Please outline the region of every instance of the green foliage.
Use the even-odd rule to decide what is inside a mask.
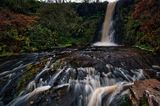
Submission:
[[[92,43],[91,42],[96,31],[97,25],[101,18],[102,17],[98,14],[91,15],[93,16],[83,17],[79,16],[77,12],[75,7],[70,4],[45,4],[45,6],[42,6],[38,11],[39,17],[41,17],[39,22],[42,26],[46,27],[52,31],[57,32],[58,36],[57,42],[59,46],[67,46],[84,45],[90,43]]]
[[[17,30],[16,29],[12,29],[4,33],[1,33],[0,38],[1,41],[0,46],[0,54],[2,55],[10,53],[14,53],[12,52],[17,53],[22,51],[20,50],[26,50],[23,48],[29,48],[30,44],[29,46],[30,42],[30,39],[26,36],[19,34]]]
[[[134,2],[133,2],[126,6],[127,5],[123,5],[121,8],[120,13],[120,20],[119,22],[121,27],[119,27],[119,34],[122,39],[122,43],[123,43],[126,45],[135,45],[140,48],[148,51],[157,52],[157,53],[160,52],[160,38],[159,33],[160,31],[159,24],[156,24],[160,22],[159,17],[160,17],[159,12],[160,8],[160,4],[158,4],[157,0],[152,0],[146,4],[147,0],[139,1],[141,0],[134,0]],[[157,13],[154,12],[156,9]],[[147,8],[150,7],[150,9]]]
[[[136,47],[141,49],[144,50],[153,52],[154,51],[153,47],[152,47],[148,44],[140,44],[136,45]]]
[[[58,69],[62,68],[63,65],[64,67],[64,63],[63,59],[62,59],[55,61],[52,65],[52,67],[53,71],[57,71]]]
[[[28,14],[32,14],[37,16],[37,14],[39,18],[37,18],[36,23],[30,25],[26,27],[22,30],[19,29],[21,28],[16,28],[17,25],[24,26],[27,24],[25,20],[30,20],[30,18],[23,16],[23,18],[20,14],[21,23],[14,22],[16,21],[14,20],[7,20],[8,23],[14,21],[13,25],[8,28],[7,28],[1,33],[0,40],[4,42],[0,42],[0,54],[12,53],[27,52],[31,52],[39,50],[43,50],[50,49],[56,46],[61,47],[80,46],[90,44],[96,32],[97,26],[100,21],[104,15],[105,9],[97,9],[89,15],[87,14],[88,12],[86,11],[86,14],[80,15],[84,9],[84,10],[91,7],[96,7],[96,5],[90,5],[88,4],[85,8],[80,8],[80,10],[76,10],[81,6],[85,6],[86,5],[70,4],[55,4],[43,3],[37,2],[33,0],[2,0],[0,6],[14,10],[12,11]],[[11,15],[15,12],[10,12]],[[81,13],[77,12],[81,10]],[[100,8],[100,4],[99,7],[97,8]]]
[[[28,64],[26,68],[27,72],[26,70],[25,72],[18,80],[16,87],[16,89],[18,93],[15,95],[19,94],[20,91],[26,88],[24,87],[28,85],[27,84],[37,75],[38,72],[39,74],[40,70],[44,67],[44,63],[45,64],[47,59],[44,58],[44,60],[43,58],[39,64],[31,65],[33,64]]]
[[[124,28],[126,29],[123,30],[124,32],[123,31],[124,35],[124,40],[123,38],[124,41],[122,42],[129,43],[133,44],[141,38],[143,34],[143,32],[139,32],[138,29],[140,25],[140,23],[136,20],[135,20],[131,17],[127,17],[127,22],[128,23],[124,24]]]
[[[131,106],[131,100],[129,99],[129,95],[125,94],[127,95],[123,95],[120,99],[120,100],[117,105],[118,106]]]
[[[149,106],[148,101],[147,103],[147,98],[145,97],[143,97],[140,102],[140,106]]]
[[[40,20],[40,24],[44,26],[53,31],[57,32],[58,36],[58,43],[59,45],[74,44],[78,40],[77,38],[81,37],[82,33],[84,29],[81,23],[82,22],[82,18],[78,17],[76,13],[72,7],[71,9],[71,6],[67,4],[46,4],[46,6],[44,6],[41,8],[40,8],[38,12],[39,12],[41,18]]]
[[[30,46],[36,50],[48,49],[53,47],[57,45],[56,42],[57,44],[57,33],[53,31],[52,31],[49,29],[40,25],[36,25],[34,26],[29,28],[27,32],[27,34],[28,34],[31,41]]]
[[[71,46],[77,46],[86,45],[91,43],[96,32],[98,25],[103,18],[105,13],[106,3],[80,4],[65,3],[61,4],[56,4],[40,2],[35,0],[0,0],[0,9],[7,8],[15,12],[11,13],[17,12],[29,15],[33,15],[39,17],[36,24],[32,25],[32,20],[30,26],[26,31],[26,27],[22,30],[16,27],[17,25],[24,26],[27,24],[25,20],[31,20],[31,19],[21,15],[18,19],[22,23],[19,23],[13,19],[9,20],[12,15],[11,15],[6,22],[5,20],[3,21],[8,23],[7,25],[8,29],[0,33],[0,54],[14,53],[34,51],[41,50],[50,49],[56,46],[66,47]],[[121,38],[121,42],[125,45],[133,45],[146,50],[153,51],[160,51],[160,37],[159,33],[160,31],[159,24],[160,20],[159,19],[160,15],[158,10],[160,9],[157,0],[152,0],[151,2],[143,3],[147,0],[139,1],[141,0],[134,0],[127,4],[122,4],[122,7],[118,10],[119,16],[119,20],[117,24],[118,28],[118,34]],[[155,10],[157,10],[157,14],[154,13]],[[9,26],[11,22],[14,25]],[[150,5],[150,9],[146,8]],[[1,17],[5,19],[5,16]]]

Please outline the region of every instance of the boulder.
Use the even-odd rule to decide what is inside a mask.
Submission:
[[[136,106],[140,106],[138,105],[142,106],[144,105],[151,106],[160,106],[160,81],[159,81],[155,79],[148,79],[150,80],[136,81],[134,84],[130,89],[130,98],[132,102],[133,105]]]

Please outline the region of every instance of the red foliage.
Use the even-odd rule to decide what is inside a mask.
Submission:
[[[24,30],[28,27],[34,23],[32,22],[34,22],[39,18],[35,16],[29,16],[13,12],[6,10],[1,10],[0,13],[0,31],[6,30],[6,27],[11,26],[11,27],[15,27],[20,30]]]
[[[136,5],[135,6],[134,10],[132,14],[133,18],[139,20],[141,24],[140,30],[144,32],[149,32],[149,33],[158,28],[157,24],[160,24],[160,5],[158,4],[158,0],[138,0]]]
[[[153,5],[154,7],[155,3],[156,0],[138,0],[138,3],[135,7],[135,9],[133,13],[133,17],[135,18],[139,18],[140,17],[142,12],[144,12],[144,11],[149,9],[152,8]]]

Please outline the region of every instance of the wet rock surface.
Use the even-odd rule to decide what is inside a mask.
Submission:
[[[159,106],[160,104],[160,81],[153,79],[149,79],[151,80],[135,81],[135,82],[133,86],[132,86],[130,90],[131,90],[131,98],[133,105],[140,105],[144,106],[142,105],[155,106]]]
[[[142,80],[146,79],[153,78],[159,79],[159,62],[150,54],[139,50],[135,48],[117,47],[97,47],[89,47],[87,48],[80,48],[78,49],[70,48],[54,49],[53,52],[46,52],[40,53],[26,54],[19,56],[14,57],[10,59],[9,58],[1,60],[0,65],[0,104],[5,105],[12,106],[20,106],[24,105],[37,106],[84,106],[94,103],[90,100],[96,101],[96,106],[100,106],[97,104],[105,105],[116,106],[123,97],[125,98],[123,105],[126,100],[131,101],[123,95],[129,94],[129,89],[133,82],[138,80]],[[135,90],[134,86],[140,86],[142,85],[136,85],[137,81],[133,86]],[[147,91],[145,95],[149,95]],[[159,83],[155,81],[155,83]],[[144,85],[147,87],[148,85]],[[139,98],[139,96],[135,99]],[[140,102],[136,102],[137,104]]]

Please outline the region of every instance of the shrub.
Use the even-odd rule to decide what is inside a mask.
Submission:
[[[35,25],[35,26],[28,28],[27,34],[28,34],[31,41],[30,46],[36,49],[41,50],[52,48],[52,47],[57,45],[57,33],[53,31],[52,31],[49,29],[40,25]]]
[[[7,52],[15,53],[19,53],[19,52],[23,51],[24,47],[27,48],[29,48],[30,44],[30,41],[28,37],[23,35],[20,35],[16,29],[12,29],[4,33],[1,33],[0,38],[1,41],[0,46],[1,50],[0,48],[0,53],[3,54]]]

